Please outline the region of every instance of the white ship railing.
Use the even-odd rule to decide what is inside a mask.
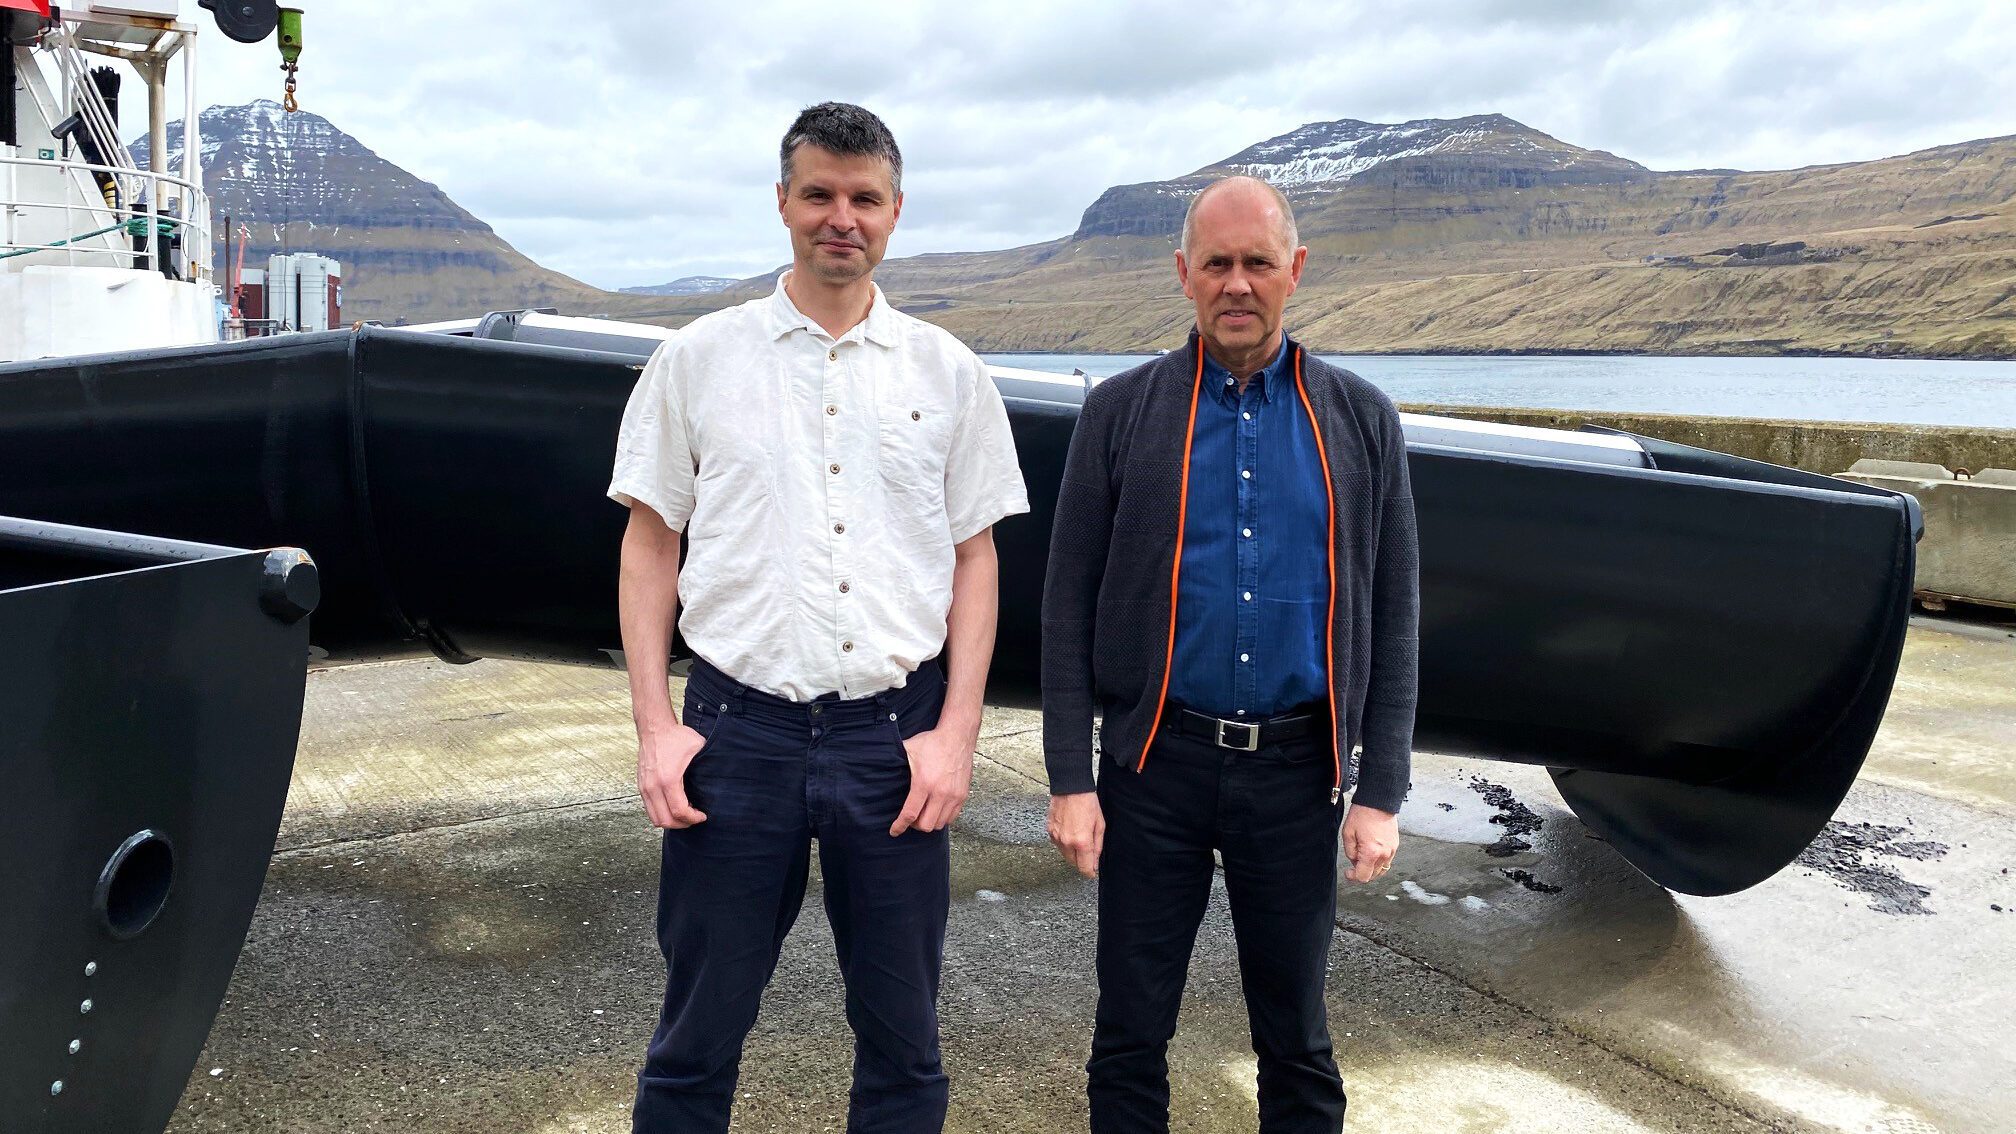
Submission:
[[[158,268],[168,247],[161,237],[164,226],[181,235],[180,251],[171,265],[179,279],[207,281],[211,276],[212,232],[209,199],[198,185],[167,173],[65,160],[49,160],[0,154],[0,220],[0,273],[24,264],[51,264]],[[22,198],[17,175],[21,169],[47,169],[59,173],[67,184],[77,172],[94,185],[99,174],[117,178],[121,183],[118,208],[78,198],[67,191],[60,202]],[[61,212],[65,236],[51,243],[30,243],[20,237],[21,219],[31,210]],[[179,202],[188,216],[156,215],[150,208],[163,200]],[[139,249],[128,239],[130,222],[140,220],[145,240]],[[114,237],[110,245],[101,238]]]

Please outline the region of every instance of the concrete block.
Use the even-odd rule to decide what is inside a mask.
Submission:
[[[1928,481],[1953,480],[1956,476],[1944,466],[1930,463],[1869,458],[1855,460],[1848,471],[1852,474],[1912,479]]]
[[[1841,478],[1914,495],[1923,510],[1925,533],[1917,549],[1916,589],[1922,594],[2016,608],[2016,472],[1989,469],[1969,480],[1956,479],[1944,467],[1864,460]],[[1903,466],[1912,472],[1889,476],[1864,469],[1871,466]]]

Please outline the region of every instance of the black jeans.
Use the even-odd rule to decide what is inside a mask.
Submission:
[[[642,1134],[715,1134],[727,1130],[743,1043],[806,890],[811,840],[819,841],[825,901],[845,989],[846,1013],[857,1040],[847,1128],[853,1134],[939,1134],[947,1108],[947,1077],[942,1070],[936,1009],[949,900],[949,832],[888,834],[912,781],[901,739],[936,726],[945,682],[935,663],[920,668],[901,689],[858,700],[796,703],[739,685],[705,663],[696,663],[687,687],[685,721],[708,737],[685,776],[689,799],[708,819],[690,828],[664,832],[657,926],[668,975],[663,1011],[640,1076],[632,1128]]]
[[[1099,995],[1088,1083],[1093,1134],[1158,1134],[1168,1130],[1167,1045],[1174,1034],[1189,960],[1211,890],[1214,849],[1222,858],[1254,1051],[1258,1057],[1259,1127],[1262,1134],[1334,1134],[1342,1128],[1346,1100],[1328,1032],[1324,995],[1327,956],[1333,933],[1341,804],[1331,802],[1333,768],[1326,734],[1244,753],[1162,730],[1139,773],[1108,758],[1097,785],[1107,827],[1100,863],[1097,965]]]

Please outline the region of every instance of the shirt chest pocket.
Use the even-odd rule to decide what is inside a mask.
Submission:
[[[925,494],[929,499],[942,501],[953,425],[951,407],[931,404],[921,399],[898,398],[885,398],[880,408],[878,426],[878,462],[882,479],[891,489],[908,494]]]

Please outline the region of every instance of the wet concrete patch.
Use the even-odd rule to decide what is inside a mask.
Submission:
[[[1905,827],[1832,821],[1796,860],[1799,865],[1826,875],[1842,887],[1865,898],[1873,911],[1893,915],[1929,915],[1935,912],[1923,903],[1933,894],[1931,888],[1908,881],[1883,858],[1924,862],[1943,858],[1950,848],[1936,841],[1906,838],[1911,832]]]
[[[657,840],[625,805],[597,804],[285,854],[278,859],[229,996],[170,1132],[292,1132],[624,1132],[635,1067],[655,1021],[662,969],[651,935]],[[1763,1130],[1746,1116],[1709,1100],[1358,936],[1338,935],[1327,989],[1340,1061],[1352,1094],[1353,1127],[1397,1132],[1547,1128],[1552,1116],[1573,1113],[1580,1129],[1614,1132]],[[1058,856],[1044,843],[998,841],[954,830],[960,886],[985,878],[998,901],[972,890],[955,894],[941,1002],[954,1134],[1054,1134],[1086,1127],[1083,1081],[1093,1006],[1094,883],[1039,871],[1033,855]],[[801,1134],[842,1129],[852,1050],[816,874],[745,1053],[734,1129],[753,1134]],[[1254,1129],[1253,1061],[1229,916],[1220,885],[1201,929],[1171,1063],[1174,1128],[1207,1134]],[[1017,828],[1044,800],[991,784],[980,809]]]

